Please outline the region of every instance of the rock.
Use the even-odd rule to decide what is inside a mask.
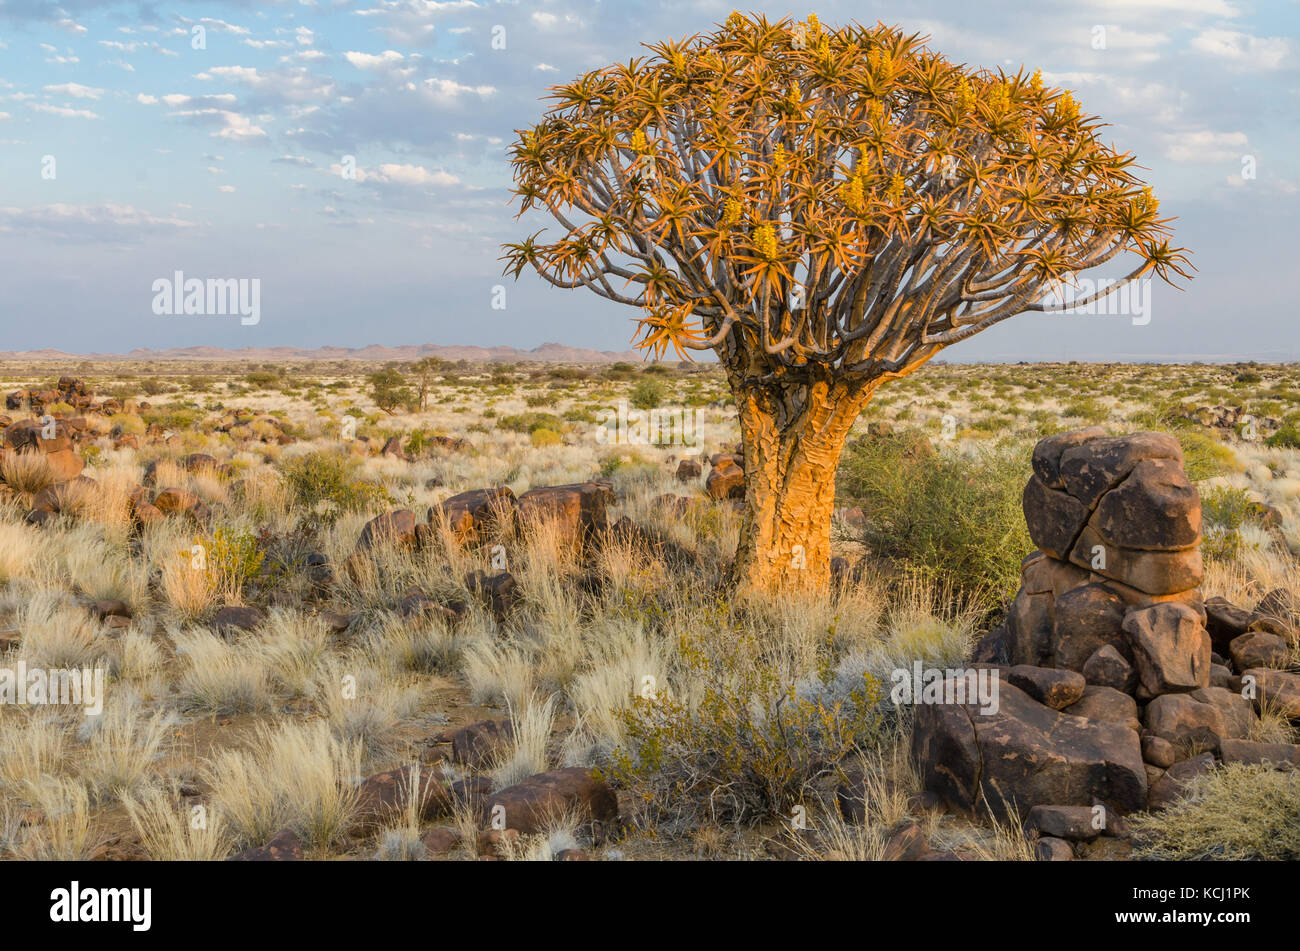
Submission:
[[[490,829],[480,832],[476,841],[476,853],[478,857],[506,858],[520,849],[521,837],[518,830],[511,828],[503,829]]]
[[[1013,602],[1007,617],[1007,656],[1012,663],[1045,666],[1051,663],[1053,652],[1052,638],[1053,626],[1053,598],[1050,592],[1040,593],[1030,593],[1022,588]]]
[[[1269,631],[1290,640],[1294,640],[1300,627],[1300,607],[1295,596],[1286,588],[1277,588],[1268,592],[1257,605],[1251,617],[1252,624],[1262,620],[1268,620],[1274,622],[1268,627]]]
[[[413,587],[407,590],[397,605],[397,612],[404,618],[411,618],[415,617],[440,619],[450,626],[459,621],[459,614],[418,588]]]
[[[1148,808],[1152,811],[1162,810],[1175,803],[1186,794],[1189,782],[1197,777],[1206,775],[1215,768],[1215,757],[1210,753],[1203,753],[1195,757],[1176,763],[1165,771],[1151,787],[1148,799]]]
[[[1281,668],[1287,665],[1289,658],[1289,651],[1287,643],[1282,637],[1261,631],[1250,631],[1233,639],[1229,646],[1232,661],[1238,671],[1256,667]]]
[[[1059,470],[1064,489],[1088,509],[1095,507],[1103,494],[1114,488],[1143,461],[1154,459],[1170,459],[1181,467],[1183,460],[1181,446],[1175,437],[1164,433],[1143,432],[1123,436],[1094,438],[1064,450],[1060,457]]]
[[[1219,664],[1212,664],[1211,669],[1210,686],[1227,688],[1231,689],[1232,671],[1226,666]]]
[[[535,527],[545,523],[553,524],[566,540],[574,544],[584,541],[594,533],[604,531],[608,526],[607,505],[611,500],[611,493],[607,486],[594,482],[533,488],[518,498],[518,513],[522,524]]]
[[[1279,743],[1254,742],[1244,739],[1228,738],[1223,740],[1220,746],[1220,756],[1224,764],[1237,764],[1254,765],[1271,764],[1280,768],[1289,767],[1300,767],[1300,746],[1291,744]]]
[[[1176,603],[1163,603],[1128,612],[1123,623],[1123,629],[1129,640],[1139,677],[1140,688],[1151,696],[1209,686],[1210,648],[1209,638],[1198,616],[1191,609]]]
[[[367,551],[382,545],[393,545],[408,548],[414,548],[416,543],[416,515],[408,509],[400,509],[391,511],[373,518],[364,526],[356,545],[356,552]]]
[[[1090,525],[1085,525],[1069,555],[1069,560],[1080,567],[1089,568],[1101,576],[1118,581],[1151,595],[1177,594],[1195,588],[1200,584],[1203,573],[1203,563],[1200,548],[1177,551],[1153,551],[1124,548],[1110,543]]]
[[[1143,757],[1145,762],[1162,769],[1169,769],[1177,760],[1177,754],[1175,748],[1171,742],[1163,737],[1152,734],[1144,734],[1141,738]]]
[[[489,609],[498,623],[504,623],[524,599],[523,592],[515,577],[510,572],[501,572],[489,575],[479,569],[467,575],[464,581],[466,588],[480,599]]]
[[[1064,861],[1070,861],[1074,859],[1074,852],[1069,842],[1061,839],[1050,837],[1039,837],[1034,844],[1036,860],[1049,862]]]
[[[127,604],[119,600],[100,600],[94,604],[93,609],[96,617],[100,620],[113,616],[132,618],[132,612]]]
[[[184,469],[192,473],[197,472],[203,469],[209,469],[214,470],[218,468],[218,462],[213,456],[202,453],[191,453],[183,458],[181,464]]]
[[[1242,673],[1244,690],[1247,683],[1253,684],[1254,694],[1253,699],[1257,710],[1274,709],[1290,719],[1300,719],[1300,675],[1293,673],[1263,668],[1249,668]]]
[[[1060,710],[1076,702],[1082,697],[1087,684],[1083,676],[1073,671],[1022,665],[1016,665],[1004,673],[1005,680],[1024,691],[1033,699],[1055,710]]]
[[[1053,630],[1053,639],[1055,647],[1054,661],[1056,666],[1082,672],[1086,663],[1101,647],[1111,645],[1122,655],[1129,649],[1122,628],[1126,607],[1122,598],[1104,584],[1090,584],[1079,586],[1060,595],[1055,599]]]
[[[1052,558],[1040,551],[1032,553],[1022,561],[1021,574],[1021,589],[1032,594],[1050,593],[1058,600],[1074,589],[1089,583],[1089,572],[1067,562]]]
[[[292,830],[286,829],[278,833],[265,845],[250,849],[230,857],[227,861],[300,861],[305,858],[301,842]]]
[[[1101,803],[1120,814],[1142,808],[1148,788],[1137,733],[1120,725],[1060,713],[1038,703],[1014,685],[1004,682],[1000,688],[998,713],[982,714],[976,705],[916,704],[910,753],[925,787],[938,793],[953,807],[968,812],[985,805],[997,816],[1005,816],[1012,810],[1025,814],[1034,804],[1090,805]]]
[[[451,742],[453,760],[474,769],[480,769],[490,764],[493,760],[510,747],[512,740],[512,723],[508,720],[485,720],[469,724],[448,734],[447,739]]]
[[[981,664],[1004,665],[1009,663],[1008,648],[1008,632],[1005,625],[1001,625],[980,638],[972,652],[971,663]]]
[[[681,482],[689,482],[699,478],[703,472],[703,468],[698,459],[690,458],[683,458],[678,465],[675,474],[675,478]]]
[[[537,774],[493,794],[484,804],[487,816],[502,815],[505,829],[513,829],[525,834],[541,832],[548,821],[565,814],[578,813],[584,818],[603,822],[616,819],[618,815],[617,799],[612,789],[602,781],[595,778],[589,770],[577,766]]]
[[[414,764],[374,775],[366,779],[359,788],[353,827],[360,834],[371,834],[386,824],[399,821],[404,814],[413,785],[419,783],[415,793],[419,797],[417,814],[422,821],[429,821],[450,813],[451,797],[438,772]]]
[[[1065,483],[1060,471],[1061,458],[1064,452],[1092,440],[1107,436],[1103,427],[1094,427],[1054,434],[1041,439],[1034,447],[1032,458],[1032,471],[1046,487],[1053,489],[1065,489]]]
[[[1217,748],[1218,742],[1227,732],[1221,712],[1215,705],[1198,701],[1189,694],[1167,694],[1153,699],[1147,706],[1144,713],[1144,724],[1148,732],[1176,744],[1192,743]]]
[[[575,848],[559,850],[554,856],[555,861],[567,862],[582,861],[582,862],[591,861],[590,855],[584,850]]]
[[[1199,494],[1187,478],[1180,463],[1167,459],[1146,459],[1137,463],[1124,481],[1102,497],[1090,522],[1097,533],[1111,545],[1122,548],[1161,551],[1185,550],[1200,545],[1202,515]]]
[[[251,606],[226,606],[217,611],[212,623],[213,628],[220,632],[228,630],[253,631],[262,625],[266,619],[266,614],[261,609]]]
[[[1194,691],[1189,695],[1198,702],[1214,706],[1219,712],[1223,721],[1225,731],[1218,735],[1223,738],[1244,738],[1250,735],[1258,721],[1250,702],[1244,698],[1237,692],[1228,689],[1211,686]]]
[[[1089,509],[1076,499],[1062,491],[1050,489],[1034,475],[1029,481],[1022,495],[1022,507],[1031,539],[1037,548],[1054,559],[1067,560],[1075,541],[1089,516]]]
[[[928,851],[928,845],[925,836],[917,822],[908,820],[901,823],[889,833],[882,854],[882,861],[915,861]]]
[[[1088,806],[1063,806],[1039,804],[1030,808],[1025,824],[1026,831],[1036,831],[1040,837],[1050,837],[1075,842],[1092,840],[1102,833],[1100,823],[1104,821],[1105,811]]]
[[[1229,653],[1229,646],[1232,640],[1245,633],[1250,621],[1250,613],[1232,604],[1222,597],[1215,597],[1205,601],[1207,631],[1211,638],[1212,650],[1226,657]]]
[[[1100,685],[1089,685],[1084,691],[1083,696],[1075,703],[1065,708],[1063,712],[1088,719],[1113,723],[1135,731],[1140,728],[1137,711],[1137,702],[1130,696],[1117,689]]]
[[[712,500],[737,499],[743,499],[745,492],[744,470],[733,463],[727,463],[713,468],[706,479],[706,493]]]
[[[1099,647],[1084,665],[1083,676],[1089,684],[1109,687],[1126,692],[1131,692],[1137,684],[1137,672],[1113,645],[1107,644]]]
[[[459,832],[447,827],[436,827],[423,836],[421,840],[429,856],[438,856],[445,855],[453,850],[460,842],[462,837]]]
[[[436,527],[445,519],[449,530],[456,539],[463,543],[474,543],[484,540],[491,532],[508,530],[514,527],[517,509],[517,501],[512,491],[505,486],[493,488],[473,490],[453,496],[441,503],[430,507],[428,523]]]

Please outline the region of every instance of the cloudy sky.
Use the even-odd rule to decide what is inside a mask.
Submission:
[[[518,128],[537,119],[546,87],[592,68],[638,55],[640,43],[707,30],[735,5],[705,1],[294,0],[164,5],[93,0],[0,0],[0,350],[124,351],[133,347],[410,344],[421,343],[535,346],[547,340],[616,351],[630,344],[632,311],[583,293],[554,290],[533,279],[509,283],[505,310],[492,309],[492,287],[501,282],[498,245],[530,230],[510,211],[505,148]],[[1294,293],[1300,208],[1300,4],[1293,0],[992,0],[855,0],[816,5],[823,23],[881,20],[924,33],[949,57],[974,65],[1041,68],[1048,83],[1074,88],[1085,109],[1105,117],[1116,145],[1136,152],[1200,273],[1183,291],[1155,288],[1149,321],[1099,316],[1018,317],[948,352],[955,359],[1226,357],[1300,358]],[[152,283],[179,270],[188,276],[260,278],[262,319],[155,316]],[[806,15],[809,9],[763,5],[769,16]]]

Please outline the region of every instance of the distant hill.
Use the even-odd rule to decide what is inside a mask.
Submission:
[[[359,348],[333,347],[308,348],[274,347],[229,349],[205,346],[159,350],[137,348],[123,354],[109,353],[72,353],[50,349],[27,351],[0,351],[0,361],[57,361],[70,360],[115,361],[210,361],[271,362],[294,360],[354,360],[372,362],[396,361],[407,362],[430,356],[448,360],[512,363],[525,362],[587,363],[640,362],[645,358],[641,351],[600,351],[547,342],[528,351],[509,346],[462,346],[418,345],[386,346],[374,344]]]

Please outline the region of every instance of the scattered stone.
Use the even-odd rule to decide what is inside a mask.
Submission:
[[[1141,687],[1149,697],[1179,691],[1188,691],[1209,685],[1210,659],[1210,641],[1198,616],[1186,606],[1171,602],[1131,611],[1125,617],[1123,627],[1133,651]]]
[[[286,829],[278,833],[265,845],[249,849],[230,857],[227,861],[304,861],[303,845],[292,830]]]
[[[540,831],[548,820],[567,814],[578,813],[587,819],[606,821],[617,819],[618,803],[613,790],[602,781],[595,778],[589,770],[576,766],[537,774],[491,795],[485,803],[485,813],[491,817],[497,807],[501,807],[506,829],[528,834]]]
[[[1054,710],[1060,710],[1076,702],[1082,697],[1087,684],[1082,674],[1069,670],[1062,670],[1018,664],[1004,673],[1005,680],[1024,691],[1035,700]]]
[[[1125,692],[1131,692],[1137,684],[1137,672],[1115,647],[1110,644],[1106,644],[1096,650],[1084,665],[1083,675],[1088,684],[1110,687]]]
[[[1144,734],[1141,739],[1144,762],[1163,769],[1167,769],[1176,763],[1177,757],[1175,748],[1171,742],[1163,737],[1152,734]]]
[[[1101,834],[1102,830],[1097,825],[1099,815],[1104,819],[1105,813],[1104,807],[1100,812],[1092,806],[1061,806],[1040,804],[1031,808],[1025,822],[1026,829],[1036,831],[1040,837],[1050,837],[1075,842],[1091,840]]]
[[[1229,738],[1222,741],[1220,745],[1220,757],[1224,764],[1235,764],[1255,765],[1270,764],[1280,768],[1291,768],[1300,767],[1300,745],[1279,743],[1254,742],[1249,740]]]
[[[1215,766],[1215,757],[1210,753],[1203,753],[1195,757],[1176,763],[1165,771],[1151,787],[1148,799],[1148,808],[1152,811],[1162,810],[1173,804],[1186,794],[1188,782],[1194,778],[1208,774]]]
[[[266,613],[257,607],[249,606],[224,606],[216,614],[212,623],[214,628],[218,631],[238,630],[247,632],[256,630],[266,621]]]
[[[1289,650],[1286,642],[1281,636],[1257,630],[1247,632],[1232,640],[1229,649],[1234,666],[1240,671],[1256,667],[1279,668],[1286,666],[1289,659]]]
[[[1056,862],[1061,861],[1070,861],[1075,858],[1072,846],[1067,841],[1057,838],[1044,836],[1037,839],[1034,844],[1036,859],[1040,861]]]

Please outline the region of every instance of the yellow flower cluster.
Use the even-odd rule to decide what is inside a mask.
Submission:
[[[723,217],[723,223],[724,227],[732,227],[739,223],[741,219],[742,209],[741,203],[733,198],[729,198],[724,202]]]
[[[1030,83],[1030,88],[1033,92],[1038,93],[1042,91],[1044,86],[1041,69],[1036,69],[1031,78]]]
[[[771,224],[764,224],[756,227],[752,234],[752,240],[756,253],[767,260],[771,260],[776,257],[777,245],[775,230]]]
[[[631,144],[633,150],[637,152],[645,152],[647,148],[647,142],[645,134],[643,130],[638,129],[633,133]]]
[[[962,77],[959,83],[956,102],[960,112],[966,112],[973,106],[975,99],[973,90],[969,81],[966,77]]]
[[[904,177],[901,173],[896,172],[891,176],[889,184],[886,190],[886,197],[892,203],[896,203],[900,201],[904,193],[906,183]]]

